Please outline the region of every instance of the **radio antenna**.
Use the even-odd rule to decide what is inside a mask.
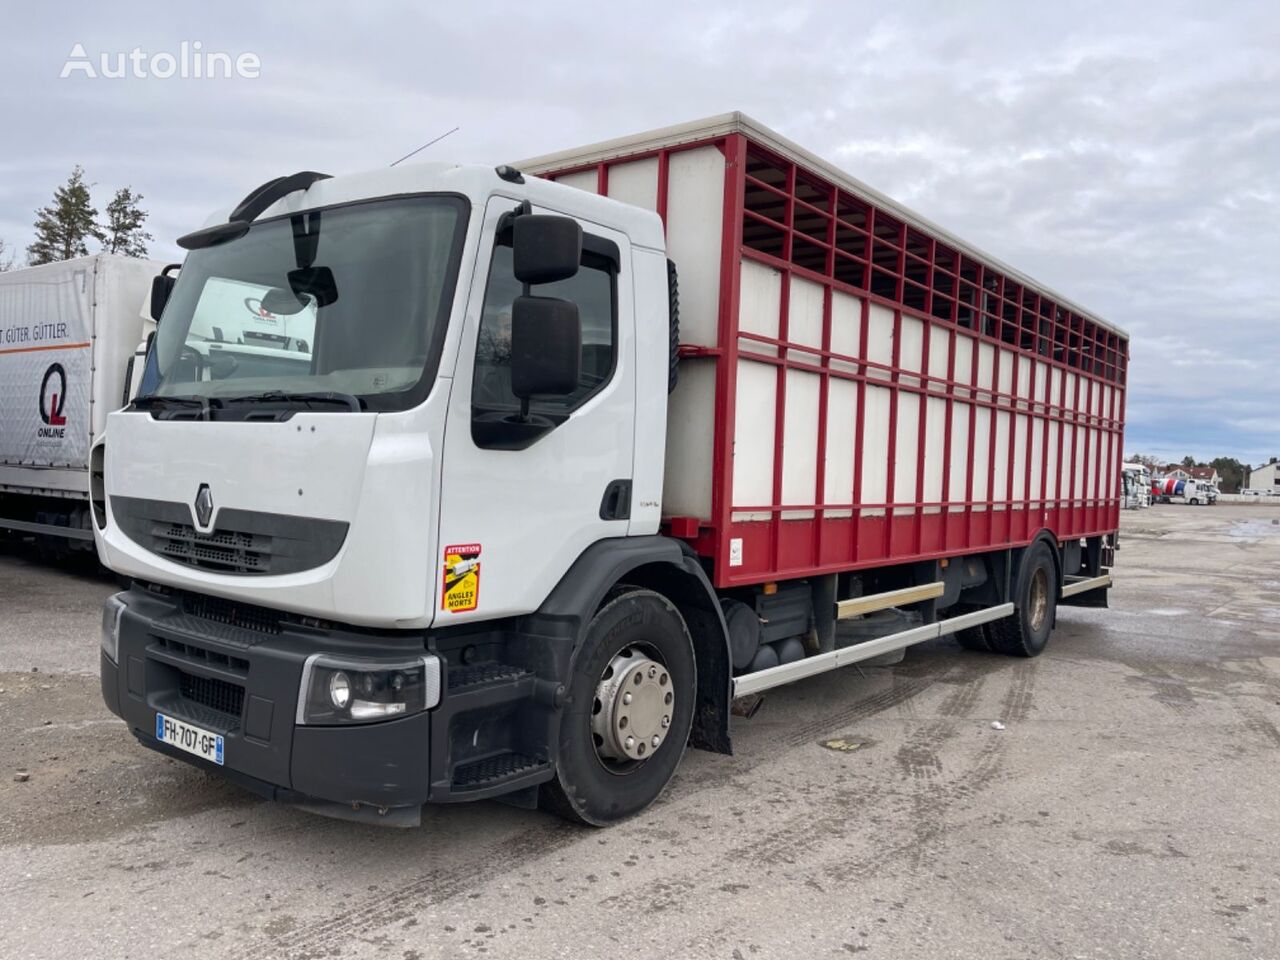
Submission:
[[[429,141],[408,154],[390,164],[390,167],[393,167],[417,154],[436,143],[444,139],[453,133],[458,131],[461,127],[455,126],[454,128]]]

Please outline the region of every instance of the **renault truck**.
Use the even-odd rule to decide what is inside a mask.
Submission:
[[[92,496],[95,534],[107,563],[133,583],[103,607],[101,694],[143,746],[232,779],[266,797],[330,815],[401,825],[418,823],[422,805],[494,798],[602,826],[645,810],[668,784],[687,746],[730,753],[732,716],[776,688],[946,636],[982,653],[1031,658],[1046,649],[1059,605],[1106,606],[1118,520],[1129,339],[1116,327],[738,112],[496,167],[425,163],[355,175],[287,174],[260,186],[178,242],[189,252],[164,301],[136,399],[110,416]],[[247,309],[275,319],[274,340],[229,335]]]

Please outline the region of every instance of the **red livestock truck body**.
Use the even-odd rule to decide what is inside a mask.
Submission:
[[[1104,538],[1117,531],[1128,352],[1127,335],[1069,300],[961,240],[753,121],[737,113],[522,162],[523,171],[656,210],[666,226],[668,254],[679,269],[681,328],[679,384],[669,403],[665,527],[707,559],[716,587],[732,588],[1022,547],[1045,531],[1059,543]]]

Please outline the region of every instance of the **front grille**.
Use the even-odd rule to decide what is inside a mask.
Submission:
[[[185,673],[180,673],[180,693],[183,699],[200,705],[238,720],[242,712],[244,697],[244,688],[224,680],[193,675]]]
[[[250,665],[247,659],[222,653],[199,645],[175,640],[163,637],[155,637],[154,641],[157,648],[165,650],[175,655],[193,661],[236,670],[247,673]]]
[[[235,531],[217,531],[207,534],[200,533],[189,523],[158,523],[151,526],[152,550],[170,560],[214,571],[244,574],[270,573],[271,565],[272,538]]]
[[[255,575],[280,575],[315,569],[336,557],[348,530],[347,522],[224,507],[216,515],[216,529],[205,534],[194,528],[191,504],[114,495],[111,499],[111,510],[122,532],[136,543],[169,561],[224,574]]]
[[[182,611],[187,615],[259,633],[277,635],[281,633],[280,614],[265,608],[204,595],[184,593],[181,598]]]

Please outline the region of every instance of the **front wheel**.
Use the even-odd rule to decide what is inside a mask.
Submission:
[[[1015,589],[1014,601],[1016,608],[1014,615],[986,624],[986,635],[992,651],[1012,656],[1031,657],[1039,655],[1046,647],[1056,617],[1057,585],[1056,567],[1049,546],[1042,541],[1037,541],[1024,552]]]
[[[560,729],[557,777],[542,787],[543,806],[569,820],[597,826],[607,825],[640,812],[656,800],[671,778],[683,754],[692,724],[696,687],[696,662],[691,639],[681,613],[665,597],[647,589],[623,589],[612,594],[590,622],[576,660]]]

